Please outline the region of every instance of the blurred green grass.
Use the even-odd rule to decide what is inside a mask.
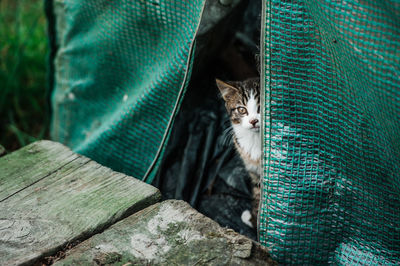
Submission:
[[[0,143],[9,151],[15,150],[36,140],[47,137],[46,98],[46,59],[47,51],[46,20],[43,7],[43,0],[0,0]]]

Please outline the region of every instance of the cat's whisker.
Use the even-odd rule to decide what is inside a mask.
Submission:
[[[223,134],[222,134],[224,138],[222,142],[224,146],[226,146],[232,143],[232,139],[234,134],[233,128],[231,127],[226,128],[223,132]]]
[[[230,120],[226,120],[223,122],[223,126],[226,127],[231,127],[231,121]]]

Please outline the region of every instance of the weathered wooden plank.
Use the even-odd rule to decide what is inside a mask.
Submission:
[[[68,164],[79,157],[79,156],[61,144],[49,141],[38,141],[8,155],[1,158],[0,161],[0,202],[8,197],[54,172],[63,166]]]
[[[2,182],[2,195],[9,195],[0,202],[0,265],[14,265],[30,263],[44,256],[51,255],[69,243],[79,239],[85,239],[123,218],[158,201],[160,197],[159,191],[155,188],[126,175],[115,172],[92,161],[85,157],[73,154],[64,146],[48,142],[36,143],[20,153],[16,152],[0,159],[2,169],[6,168],[5,172],[0,171],[0,178]],[[33,168],[33,174],[29,176],[28,165]],[[18,186],[9,185],[8,182],[16,182]],[[44,161],[45,165],[41,172],[40,167]],[[58,163],[51,165],[51,159]],[[14,160],[23,161],[20,165]],[[5,167],[4,159],[8,159]],[[21,188],[15,193],[16,187]]]
[[[246,237],[226,228],[222,228],[215,222],[196,211],[183,201],[169,200],[149,207],[115,224],[105,231],[88,239],[67,252],[65,258],[59,261],[54,265],[180,265],[275,265],[266,250]]]

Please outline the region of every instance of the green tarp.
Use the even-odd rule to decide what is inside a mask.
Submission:
[[[147,179],[150,183],[154,175],[175,114],[185,90],[190,73],[191,55],[204,1],[164,1],[160,0],[146,1],[126,1],[89,0],[85,1],[48,1],[54,14],[55,26],[51,25],[55,32],[55,42],[52,47],[58,47],[54,59],[54,80],[51,98],[52,108],[51,138],[66,144],[74,150],[118,171],[130,174],[140,179]]]
[[[259,220],[259,241],[270,249],[273,257],[282,264],[400,264],[400,258],[400,35],[400,1],[339,1],[263,0],[260,48],[263,116],[263,145],[262,202]],[[172,124],[191,74],[196,35],[205,1],[127,1],[119,0],[55,1],[47,0],[51,46],[51,68],[52,138],[68,145],[74,150],[114,169],[150,182],[157,171]]]
[[[264,158],[263,163],[264,175],[262,208],[260,220],[260,240],[262,244],[270,247],[274,256],[280,263],[301,265],[330,263],[345,265],[360,264],[381,265],[400,264],[400,49],[400,1],[324,1],[270,0],[264,2],[261,45],[262,53],[262,76],[264,92],[264,119],[263,142]]]

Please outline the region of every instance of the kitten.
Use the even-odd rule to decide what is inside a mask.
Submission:
[[[260,173],[261,142],[260,135],[260,99],[259,78],[252,78],[239,82],[224,82],[220,80],[216,80],[217,85],[225,102],[225,106],[230,117],[234,134],[233,140],[236,148],[242,159],[248,172],[258,177]]]
[[[225,106],[228,112],[234,133],[233,140],[235,146],[243,161],[245,166],[251,177],[253,185],[253,207],[251,220],[254,227],[257,216],[260,193],[259,182],[261,170],[261,147],[260,126],[261,122],[260,111],[260,93],[259,78],[252,78],[244,81],[224,82],[220,80],[216,79],[217,85],[225,102]],[[248,216],[246,212],[242,214],[242,220],[244,220],[243,215]],[[243,222],[250,225],[248,222],[244,221]]]

